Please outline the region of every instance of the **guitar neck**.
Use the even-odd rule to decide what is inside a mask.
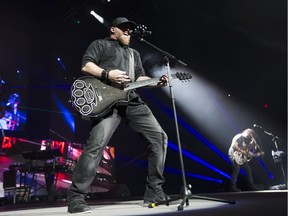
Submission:
[[[135,89],[141,87],[150,85],[155,84],[157,84],[159,82],[159,78],[152,78],[150,79],[144,80],[131,83],[129,83],[125,86],[124,90],[128,91],[129,90]],[[172,74],[171,77],[173,79],[177,78],[176,75]]]

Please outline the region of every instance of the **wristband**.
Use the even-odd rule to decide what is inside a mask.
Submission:
[[[104,81],[108,81],[109,79],[109,74],[110,70],[104,69],[103,68],[101,75],[101,80]]]

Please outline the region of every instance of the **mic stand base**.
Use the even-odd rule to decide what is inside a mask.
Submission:
[[[278,160],[278,165],[279,163],[282,174],[283,182],[286,186],[287,189],[287,180],[284,169],[283,162],[281,157],[281,153],[279,156],[277,155],[276,156]],[[270,134],[272,137],[273,135],[272,141],[274,142],[276,150],[277,153],[282,152],[280,151],[279,150],[278,145],[278,141],[279,141],[277,136],[274,136],[271,132]]]
[[[153,208],[157,206],[165,204],[167,207],[172,202],[181,199],[181,203],[178,205],[177,210],[180,211],[184,210],[184,205],[189,206],[189,199],[193,199],[194,198],[198,199],[214,201],[227,203],[232,204],[236,204],[236,201],[234,200],[228,200],[204,196],[192,195],[191,190],[187,188],[191,188],[191,185],[188,185],[185,189],[184,191],[182,188],[181,192],[185,191],[185,194],[183,195],[174,196],[173,198],[170,198],[163,201],[159,202],[152,203],[148,205],[148,208]]]

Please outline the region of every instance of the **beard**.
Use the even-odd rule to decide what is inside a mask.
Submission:
[[[125,45],[129,45],[130,41],[130,36],[125,35],[121,35],[118,39],[121,44]]]

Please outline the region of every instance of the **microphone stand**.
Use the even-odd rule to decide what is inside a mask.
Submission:
[[[283,160],[282,162],[281,154],[285,152],[279,151],[278,143],[279,145],[279,138],[271,133],[272,132],[269,132],[263,129],[264,133],[272,137],[272,142],[274,142],[276,150],[276,151],[273,155],[273,150],[272,152],[272,156],[274,160],[275,164],[277,161],[280,165],[280,167],[282,174],[282,175],[284,182],[286,188],[287,186],[287,182],[285,173],[283,165]]]
[[[189,190],[193,187],[191,185],[187,185],[186,181],[185,172],[182,153],[182,149],[180,140],[179,129],[178,125],[176,108],[174,95],[172,85],[170,66],[169,61],[172,59],[185,66],[187,66],[187,64],[182,61],[177,59],[176,57],[165,51],[164,51],[147,41],[143,38],[144,34],[140,34],[138,38],[140,41],[148,45],[159,52],[164,56],[165,60],[168,79],[168,84],[169,86],[171,99],[173,107],[175,125],[176,129],[177,140],[179,152],[179,156],[182,176],[183,186],[181,190],[180,195],[174,198],[170,198],[160,202],[149,204],[148,208],[152,208],[159,205],[164,204],[169,205],[170,202],[182,199],[181,203],[178,206],[178,211],[182,210],[184,209],[184,205],[186,202],[186,206],[189,206],[189,199],[194,197],[195,198],[203,199],[222,202],[226,202],[231,204],[235,204],[235,201],[232,201],[215,198],[197,196],[193,195],[192,194],[191,190]]]

